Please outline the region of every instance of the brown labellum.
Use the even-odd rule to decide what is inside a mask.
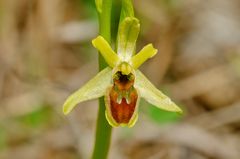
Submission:
[[[114,78],[113,79],[113,85],[109,93],[109,102],[111,114],[116,123],[121,124],[128,124],[132,118],[136,109],[136,106],[138,98],[137,90],[134,87],[134,76],[131,72],[129,75],[123,75],[120,71],[116,73]]]

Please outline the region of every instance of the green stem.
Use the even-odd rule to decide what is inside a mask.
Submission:
[[[103,97],[99,99],[99,108],[97,122],[96,132],[94,150],[93,149],[92,159],[107,159],[108,154],[111,141],[111,138],[112,128],[108,123],[105,117],[105,106],[104,99]],[[98,9],[99,23],[99,29],[100,35],[104,37],[110,44],[111,40],[111,16],[112,0],[97,0],[95,1],[101,1],[101,5],[96,7],[101,8],[101,12],[100,13]],[[99,71],[105,68],[107,65],[102,56],[99,53]],[[98,4],[97,2],[95,3]]]

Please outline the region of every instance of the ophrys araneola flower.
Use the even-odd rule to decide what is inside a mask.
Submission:
[[[94,47],[97,48],[102,55],[109,66],[101,71],[97,75],[69,97],[64,104],[63,111],[66,115],[79,103],[88,100],[94,99],[103,96],[105,97],[106,117],[110,125],[114,127],[121,126],[125,126],[132,127],[138,119],[138,111],[139,101],[142,96],[145,100],[159,108],[169,111],[176,112],[182,112],[180,108],[176,104],[172,102],[170,98],[165,95],[152,84],[138,69],[147,59],[153,57],[158,51],[150,44],[146,45],[141,51],[135,54],[135,47],[140,28],[139,20],[133,17],[127,17],[120,23],[117,41],[117,53],[115,53],[109,44],[103,37],[99,36],[92,41]]]

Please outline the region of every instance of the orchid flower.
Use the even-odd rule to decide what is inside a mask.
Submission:
[[[135,47],[140,28],[139,20],[134,17],[127,17],[120,23],[119,27],[117,41],[117,53],[115,53],[108,42],[101,36],[99,36],[92,41],[93,46],[100,52],[109,66],[104,69],[68,98],[64,104],[63,109],[64,114],[68,114],[78,103],[104,96],[106,109],[105,113],[106,119],[112,127],[125,126],[132,127],[136,122],[138,118],[138,109],[140,98],[144,98],[146,101],[159,108],[168,111],[177,112],[181,113],[182,111],[176,104],[172,102],[170,98],[165,95],[152,84],[138,69],[146,60],[154,56],[158,51],[150,44],[146,45],[141,51],[135,54]]]

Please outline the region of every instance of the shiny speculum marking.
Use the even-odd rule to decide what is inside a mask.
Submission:
[[[123,75],[122,72],[118,71],[114,76],[113,81],[113,87],[111,88],[109,96],[110,96],[110,107],[112,115],[112,116],[117,123],[120,124],[128,124],[133,115],[135,110],[138,97],[137,91],[136,90],[133,85],[134,85],[134,75],[131,73],[127,75]]]

